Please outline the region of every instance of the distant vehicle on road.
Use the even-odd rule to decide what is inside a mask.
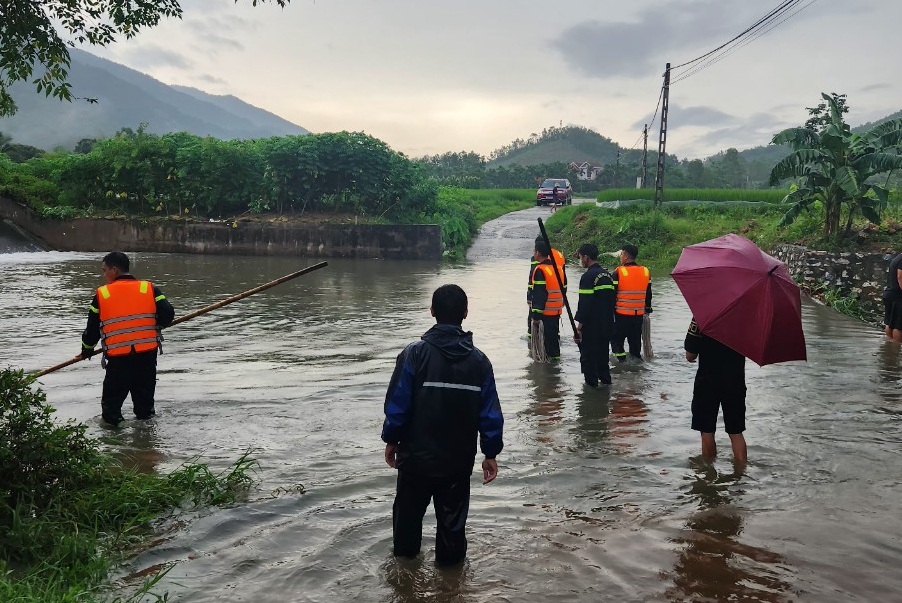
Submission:
[[[537,191],[536,198],[536,205],[540,206],[552,203],[560,205],[567,204],[572,204],[572,188],[569,179],[550,178],[544,180]],[[557,197],[554,196],[555,186],[557,189]]]

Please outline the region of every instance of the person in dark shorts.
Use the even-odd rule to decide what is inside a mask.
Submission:
[[[732,349],[702,333],[693,317],[684,344],[686,360],[694,363],[698,358],[698,366],[694,386],[692,404],[692,429],[701,432],[702,455],[711,461],[716,455],[715,435],[718,410],[722,408],[725,430],[730,438],[734,459],[743,465],[747,459],[747,449],[743,434],[745,430],[746,388],[744,375],[745,357]]]
[[[887,278],[887,283],[882,294],[885,310],[884,320],[886,337],[898,343],[902,343],[902,253],[897,253],[890,261]]]

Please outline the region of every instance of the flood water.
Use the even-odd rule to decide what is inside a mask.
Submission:
[[[98,416],[102,371],[96,358],[43,377],[40,383],[59,416],[88,422],[90,433],[145,470],[167,470],[196,458],[222,470],[250,447],[260,464],[258,489],[240,505],[197,513],[165,531],[161,542],[122,568],[124,589],[139,571],[175,564],[156,591],[169,591],[170,601],[769,601],[898,601],[902,596],[902,445],[902,369],[899,352],[878,330],[806,301],[802,308],[810,362],[747,368],[749,464],[744,474],[735,473],[725,433],[718,431],[719,459],[711,465],[699,459],[699,435],[688,428],[694,367],[683,360],[682,341],[691,316],[674,283],[664,274],[655,279],[654,360],[639,368],[616,370],[610,390],[584,388],[568,326],[562,326],[563,360],[560,366],[533,365],[525,341],[525,284],[537,217],[548,213],[536,207],[488,223],[462,266],[409,262],[331,260],[326,268],[168,330],[159,366],[156,419],[147,426],[128,420],[119,431],[102,428]],[[506,425],[498,479],[485,487],[473,476],[468,559],[459,569],[437,569],[434,564],[434,517],[426,513],[423,554],[414,561],[396,561],[391,554],[391,512],[395,473],[384,464],[380,436],[385,389],[398,352],[432,325],[428,309],[432,290],[449,281],[463,286],[470,298],[470,312],[464,326],[493,362]],[[1,363],[38,371],[76,355],[92,290],[102,283],[99,253],[0,253]],[[134,253],[132,273],[160,284],[180,315],[316,262],[312,260]],[[581,270],[569,267],[574,285]]]

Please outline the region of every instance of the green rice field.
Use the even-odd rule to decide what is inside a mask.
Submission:
[[[664,201],[699,201],[716,202],[739,201],[773,203],[781,203],[784,197],[789,193],[789,189],[665,189],[664,194]],[[655,192],[653,188],[637,189],[626,188],[624,189],[611,189],[600,191],[597,196],[598,202],[605,202],[635,200],[653,200]]]

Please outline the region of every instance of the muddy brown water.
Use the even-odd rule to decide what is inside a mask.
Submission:
[[[158,417],[148,425],[129,421],[117,432],[102,428],[98,420],[101,369],[94,359],[43,377],[39,382],[61,417],[88,421],[91,433],[143,470],[168,470],[197,457],[221,470],[251,447],[260,464],[258,490],[236,507],[199,512],[165,528],[162,541],[123,567],[119,583],[128,591],[132,574],[174,564],[157,589],[176,601],[896,601],[902,599],[902,465],[899,461],[902,425],[900,352],[872,328],[806,301],[802,309],[810,362],[747,368],[749,465],[743,475],[734,471],[725,434],[717,434],[722,455],[712,465],[700,461],[698,435],[689,429],[693,366],[683,360],[682,343],[690,312],[668,276],[655,278],[654,359],[641,368],[617,369],[609,391],[583,387],[576,347],[565,340],[560,366],[536,366],[528,359],[524,337],[526,264],[537,229],[535,219],[549,211],[537,208],[511,214],[486,225],[464,264],[452,266],[431,263],[330,260],[330,267],[169,330],[159,364]],[[498,480],[485,487],[474,475],[469,525],[470,554],[464,566],[446,571],[434,567],[434,518],[427,512],[423,553],[415,561],[396,561],[390,554],[394,473],[383,464],[380,432],[385,389],[397,353],[432,324],[428,309],[432,289],[448,281],[460,284],[470,296],[470,316],[464,325],[493,362],[506,423]],[[101,283],[98,253],[0,253],[1,364],[39,370],[75,355],[92,290]],[[133,272],[160,284],[180,315],[315,262],[292,259],[134,253]]]

